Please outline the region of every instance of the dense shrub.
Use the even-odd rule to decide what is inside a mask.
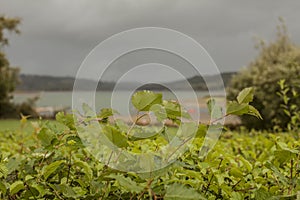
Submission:
[[[257,58],[249,64],[247,68],[241,71],[233,77],[227,89],[228,95],[228,99],[233,99],[239,91],[243,88],[251,86],[255,87],[255,97],[252,105],[258,109],[263,117],[262,121],[250,116],[242,116],[242,122],[247,128],[269,129],[276,125],[281,128],[285,128],[290,120],[289,116],[285,115],[281,106],[284,102],[278,95],[280,88],[277,82],[282,79],[286,79],[286,84],[290,86],[291,90],[287,94],[288,97],[292,97],[292,90],[300,92],[299,84],[300,86],[300,48],[292,43],[287,35],[285,25],[278,26],[278,33],[275,41],[268,44],[261,42],[258,46],[260,52]],[[295,97],[291,103],[300,105],[300,99]]]
[[[82,105],[86,115],[80,115],[78,119],[71,114],[58,113],[55,121],[33,121],[29,130],[26,117],[22,116],[20,129],[16,131],[0,132],[0,199],[82,199],[86,200],[99,199],[119,200],[124,199],[161,199],[170,200],[237,199],[298,199],[300,187],[299,161],[300,142],[290,134],[280,134],[276,135],[259,132],[252,132],[245,134],[226,132],[215,146],[206,156],[202,154],[202,150],[208,151],[208,145],[213,137],[205,137],[208,126],[197,122],[182,122],[180,118],[189,118],[180,105],[173,101],[162,100],[162,95],[146,91],[138,91],[132,98],[132,104],[141,114],[131,126],[121,121],[112,121],[107,119],[117,113],[111,109],[104,109],[94,118],[87,104]],[[259,117],[259,113],[249,105],[253,98],[253,88],[247,88],[240,92],[235,101],[229,102],[224,114],[215,100],[208,100],[208,108],[212,117],[217,119],[221,116],[249,114]],[[163,163],[165,158],[170,159],[180,148],[163,148],[167,145],[184,144],[190,140],[188,148],[167,166],[148,173],[140,172],[131,169],[147,169],[155,163],[159,165]],[[140,127],[136,125],[140,117],[149,115],[153,112],[157,120],[169,119],[179,126],[165,126],[160,130],[150,125]],[[94,151],[85,147],[87,140],[79,136],[77,131],[81,130],[89,127],[88,135],[95,135]],[[208,127],[214,129],[214,137],[220,127],[217,120]],[[106,148],[100,147],[104,137],[113,144]],[[112,168],[114,163],[124,163],[124,170]],[[95,156],[106,156],[109,160],[100,162]],[[194,125],[198,126],[197,134],[191,136]],[[148,158],[149,153],[154,153],[154,163]],[[129,156],[122,156],[120,152],[130,152]],[[102,126],[102,131],[95,129],[95,125]],[[137,159],[132,159],[134,155],[144,155]]]

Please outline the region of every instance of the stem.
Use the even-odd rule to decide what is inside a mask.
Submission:
[[[103,194],[99,199],[100,200],[101,200],[105,197],[107,190],[105,190]],[[110,181],[106,181],[106,187],[104,188],[108,188],[109,182]]]
[[[195,137],[189,137],[191,138],[187,138],[187,139],[183,141],[184,142],[180,144],[171,154],[168,159],[168,162],[169,160],[176,152],[177,151],[186,143],[193,138]]]
[[[39,164],[39,166],[40,168],[48,152],[47,150],[44,154],[42,159]]]
[[[234,190],[235,187],[240,183],[242,179],[240,179],[237,183],[233,185],[232,189]],[[235,191],[236,191],[236,190],[235,189]]]
[[[238,192],[246,192],[247,191],[256,189],[256,187],[252,187],[250,188],[243,189],[237,190],[234,191]]]
[[[31,190],[29,185],[25,182],[25,184],[27,188],[35,200],[37,200],[36,196],[34,194]]]
[[[288,193],[290,195],[293,189],[293,159],[291,159],[290,162],[290,185],[291,183]]]
[[[140,119],[145,116],[149,115],[149,113],[144,113],[143,115],[139,116],[138,117],[139,113],[140,112],[137,112],[137,116],[138,116],[127,132],[127,137],[129,135],[131,131],[134,127],[138,121]]]
[[[109,158],[106,164],[107,167],[108,165],[109,164],[112,157],[113,151],[111,151]]]
[[[205,190],[205,195],[207,193],[210,186],[213,178],[214,176],[214,174],[212,174],[212,175],[207,186]]]
[[[71,166],[73,165],[71,165],[72,151],[70,151],[70,156],[68,166],[68,171],[67,178],[67,182],[68,184],[70,174]]]
[[[211,125],[216,122],[230,115],[228,114],[226,114],[210,122],[210,126]]]
[[[145,189],[150,189],[152,192],[150,185],[151,187],[151,185],[153,181],[153,179],[149,179],[147,183],[147,185],[142,193],[139,195],[137,199],[141,199],[141,198],[144,194],[146,190]]]
[[[57,198],[61,200],[64,200],[58,193],[55,189],[54,192],[54,193]]]
[[[213,178],[214,176],[214,175],[213,173],[206,188],[205,193],[206,194],[207,193],[210,186]],[[223,160],[223,158],[220,158],[220,161],[217,169],[218,171],[220,167]]]

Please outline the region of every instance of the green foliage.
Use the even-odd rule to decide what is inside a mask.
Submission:
[[[111,168],[105,163],[101,163],[86,150],[76,132],[75,120],[71,114],[66,115],[59,113],[56,120],[64,125],[59,125],[45,121],[32,122],[33,131],[27,132],[2,132],[0,139],[0,199],[7,199],[265,199],[296,198],[297,193],[300,189],[299,163],[300,157],[300,142],[288,134],[275,135],[264,133],[241,134],[228,132],[223,136],[212,151],[205,157],[199,157],[199,153],[202,146],[207,126],[202,124],[198,126],[198,131],[190,146],[179,158],[166,168],[146,174],[138,174],[131,172],[123,172]],[[150,126],[143,129],[134,129],[121,122],[99,121],[98,117],[94,121],[107,128],[104,133],[110,141],[121,149],[137,153],[148,152],[165,145],[172,139],[191,134],[188,132],[194,124],[181,122],[182,126],[164,127],[162,131]],[[238,114],[251,112],[249,105],[252,94],[251,89],[245,89],[240,94],[234,105],[246,105],[247,109],[235,109]],[[147,137],[136,140],[129,134],[130,130],[135,134],[140,130],[146,132],[156,132],[151,138]],[[169,116],[179,119],[182,115],[176,106],[169,110],[177,110]],[[113,114],[108,110],[102,110],[98,116],[107,116]],[[28,122],[24,116],[21,121],[21,126],[25,126]],[[165,108],[165,101],[159,101],[160,108]],[[143,106],[150,108],[151,101]],[[119,141],[119,137],[128,139]],[[148,166],[148,161],[141,164]],[[214,107],[218,107],[215,101]]]
[[[299,94],[297,90],[293,87],[287,85],[285,80],[283,79],[278,82],[280,89],[280,91],[276,93],[280,98],[282,100],[281,109],[286,117],[288,117],[287,126],[287,130],[293,133],[298,140],[300,137],[300,131],[299,133],[300,127],[300,108],[299,104],[296,104],[299,98]],[[275,125],[275,129],[280,129],[280,127],[276,126]]]
[[[249,105],[253,100],[254,92],[253,88],[249,87],[250,88],[245,88],[240,92],[239,93],[236,99],[238,101],[229,101],[227,104],[226,116],[229,115],[234,115],[241,116],[246,114],[254,116],[258,118],[258,119],[262,119],[262,118],[259,112],[253,106]]]
[[[274,125],[283,128],[287,127],[289,120],[289,116],[285,115],[283,110],[281,109],[282,99],[278,97],[276,93],[280,92],[280,88],[277,82],[282,79],[286,79],[286,84],[293,87],[293,89],[299,93],[300,89],[299,84],[300,86],[300,48],[292,43],[287,35],[285,27],[283,23],[278,29],[277,39],[275,41],[268,44],[262,41],[259,45],[260,51],[258,57],[243,70],[233,77],[227,89],[227,96],[229,100],[234,99],[240,90],[250,86],[254,88],[255,94],[252,104],[261,113],[263,120],[258,120],[257,118],[249,116],[242,116],[241,118],[244,125],[249,128],[264,129],[272,129]],[[300,104],[300,98],[293,99],[294,104]],[[286,94],[290,99],[293,95],[290,92]]]
[[[162,173],[145,178],[141,176],[114,170],[100,163],[81,147],[75,148],[67,144],[67,139],[75,134],[67,127],[59,128],[40,121],[36,130],[23,136],[19,135],[12,137],[7,133],[2,133],[1,145],[0,180],[0,193],[1,199],[125,199],[147,199],[151,198],[178,199],[272,199],[287,198],[296,199],[297,193],[300,189],[299,164],[300,143],[287,133],[274,135],[265,133],[240,134],[228,132],[223,136],[213,150],[204,158],[199,158],[198,154],[203,138],[196,138],[191,148],[166,170]],[[50,150],[42,145],[42,141],[35,136],[40,130],[45,128],[54,132],[59,141]]]
[[[149,91],[138,91],[140,92],[136,92],[132,97],[132,103],[138,111],[149,111],[152,105],[159,104],[163,103],[162,102],[162,94],[156,93]]]

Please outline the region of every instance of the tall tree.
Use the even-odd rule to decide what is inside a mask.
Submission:
[[[14,91],[15,87],[18,82],[18,78],[19,70],[18,68],[11,67],[9,61],[6,56],[4,49],[9,43],[8,38],[4,35],[7,33],[19,33],[18,26],[20,23],[20,19],[16,18],[11,18],[3,16],[0,16],[0,118],[14,115],[15,111],[14,105],[11,103],[12,95],[13,90]]]

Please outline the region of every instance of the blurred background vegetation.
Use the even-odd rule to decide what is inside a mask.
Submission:
[[[263,129],[272,129],[273,127],[277,127],[281,129],[284,129],[290,121],[290,117],[283,108],[286,100],[278,96],[281,89],[278,83],[279,81],[284,79],[289,88],[286,92],[286,96],[290,105],[300,105],[300,99],[294,94],[299,94],[300,90],[300,48],[291,41],[288,35],[286,27],[282,19],[277,28],[277,37],[275,41],[267,43],[262,40],[258,43],[257,47],[259,51],[259,54],[248,66],[233,77],[227,89],[228,100],[233,100],[240,90],[246,87],[253,86],[255,90],[254,100],[252,105],[259,110],[264,120],[259,120],[251,116],[241,116],[242,124],[248,128]]]
[[[22,113],[25,115],[37,116],[32,106],[34,105],[34,100],[29,100],[24,102],[20,104],[16,104],[11,101],[13,97],[12,93],[15,89],[19,81],[19,69],[11,66],[9,60],[8,60],[4,51],[4,47],[9,44],[8,38],[5,36],[5,32],[16,33],[20,33],[18,26],[20,23],[20,18],[11,18],[3,16],[0,16],[0,118],[16,118]]]

